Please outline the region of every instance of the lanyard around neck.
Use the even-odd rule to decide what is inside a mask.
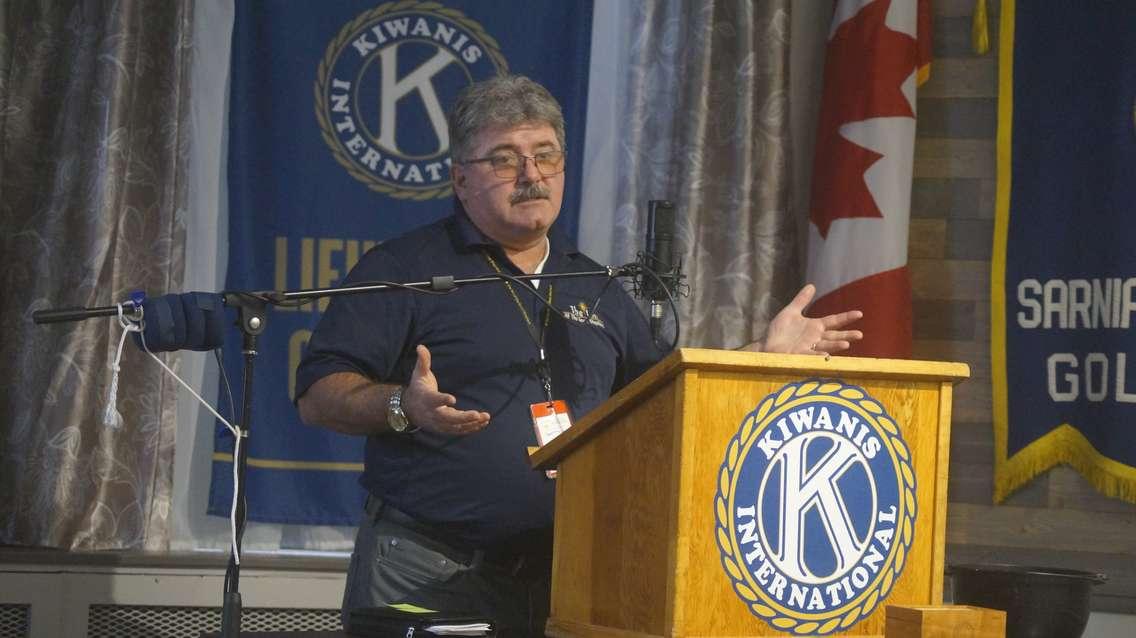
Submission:
[[[523,318],[528,332],[538,350],[540,361],[539,371],[547,399],[550,403],[552,399],[551,379],[544,347],[544,341],[550,321],[550,313],[547,305],[543,310],[543,322],[539,331],[526,310],[511,282],[505,279],[504,284]],[[492,268],[499,274],[504,274],[501,268],[488,252],[483,252],[484,256]],[[551,280],[547,284],[547,294],[546,300],[550,307],[553,300],[553,286]]]

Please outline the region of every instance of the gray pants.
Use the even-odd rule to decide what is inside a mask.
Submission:
[[[497,564],[483,558],[483,552],[457,550],[437,540],[437,535],[425,535],[421,526],[410,527],[391,520],[373,498],[360,524],[347,577],[343,603],[343,621],[346,628],[351,629],[348,614],[351,609],[397,603],[408,603],[429,609],[454,614],[472,614],[491,619],[496,624],[498,636],[543,636],[549,608],[550,564],[547,551],[534,553],[534,558],[525,557],[513,564]]]

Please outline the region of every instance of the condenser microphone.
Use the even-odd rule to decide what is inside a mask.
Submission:
[[[675,271],[674,250],[673,246],[675,222],[673,204],[667,200],[649,200],[645,248],[645,266],[658,275],[658,279],[648,276],[644,277],[642,283],[645,297],[650,301],[649,323],[653,338],[657,341],[662,330],[662,322],[664,314],[664,305],[673,297],[678,277]]]
[[[132,335],[136,346],[151,352],[161,352],[183,350],[208,351],[221,346],[224,340],[225,322],[223,296],[217,293],[190,292],[178,294],[170,294],[145,299],[142,304],[144,327],[141,333],[136,332]]]

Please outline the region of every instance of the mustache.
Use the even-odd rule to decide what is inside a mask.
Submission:
[[[550,189],[546,186],[539,183],[531,183],[515,190],[509,197],[510,204],[517,204],[526,201],[537,199],[549,199],[550,195]]]

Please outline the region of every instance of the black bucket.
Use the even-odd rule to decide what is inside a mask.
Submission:
[[[952,576],[953,602],[1007,611],[1006,638],[1080,638],[1088,620],[1090,609],[1091,587],[1107,581],[1106,575],[1076,570],[998,564],[982,565],[951,565],[946,572]]]

